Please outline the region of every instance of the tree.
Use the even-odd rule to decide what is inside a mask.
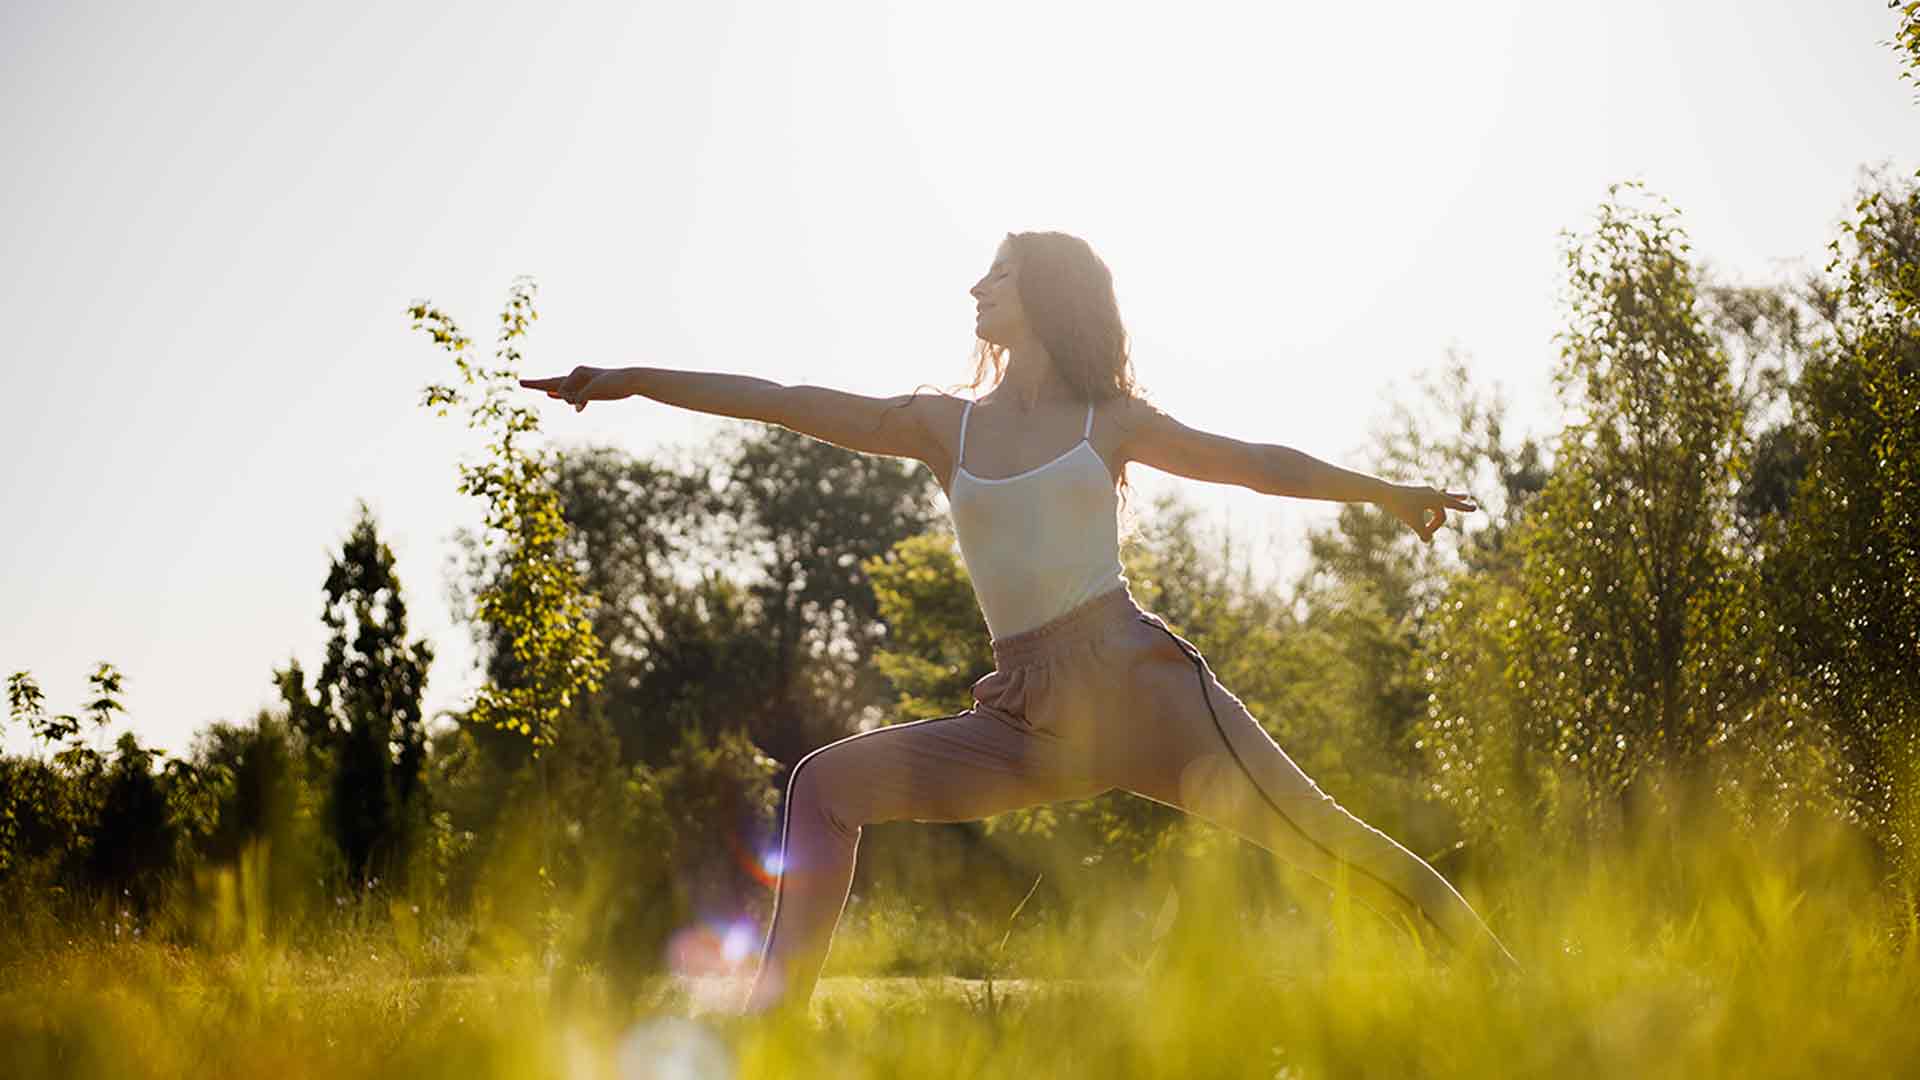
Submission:
[[[17,671],[8,680],[9,715],[12,722],[26,728],[38,748],[33,760],[4,759],[6,784],[0,787],[0,875],[15,885],[53,884],[82,858],[89,842],[88,830],[96,815],[99,784],[107,765],[102,755],[84,742],[82,720],[73,714],[48,715],[42,690],[29,671]],[[87,710],[97,732],[106,727],[119,707],[120,673],[103,661],[89,678],[96,696]],[[57,748],[50,763],[39,755]]]
[[[662,764],[690,726],[714,736],[736,727],[788,763],[815,746],[882,719],[889,693],[870,659],[887,632],[863,564],[932,523],[936,488],[924,468],[861,455],[773,426],[729,430],[695,453],[643,461],[611,447],[569,449],[556,456],[555,483],[568,533],[563,548],[595,602],[593,628],[609,664],[602,687],[583,708],[601,708],[619,734],[626,759]],[[499,560],[468,540],[462,589],[477,592],[499,577]],[[497,658],[507,654],[496,631],[480,627],[482,651]]]
[[[1920,690],[1920,453],[1920,184],[1875,178],[1835,243],[1822,300],[1830,322],[1794,392],[1806,450],[1805,474],[1795,493],[1780,556],[1769,567],[1774,592],[1787,612],[1786,623],[1798,669],[1833,714],[1834,732],[1846,755],[1850,786],[1863,817],[1915,874],[1920,815],[1914,792],[1920,778]]]
[[[1901,74],[1903,80],[1920,84],[1920,0],[1888,0],[1887,7],[1897,12],[1899,21],[1893,39],[1887,43],[1900,55],[1904,69]]]
[[[692,908],[712,918],[731,921],[767,896],[774,877],[762,852],[778,851],[779,837],[775,814],[780,792],[772,780],[780,766],[736,729],[712,737],[698,728],[687,728],[663,765],[638,770],[645,783],[658,791],[671,825],[676,885]]]
[[[331,632],[314,697],[308,697],[297,663],[277,674],[292,715],[301,721],[313,769],[328,776],[328,811],[333,833],[348,872],[358,886],[382,878],[404,881],[406,864],[430,813],[422,786],[426,745],[421,700],[433,652],[425,639],[407,643],[406,606],[391,550],[380,538],[372,511],[362,502],[349,536],[328,569],[322,618]]]
[[[89,826],[85,861],[87,882],[102,895],[128,900],[137,913],[146,914],[160,897],[181,855],[181,832],[170,809],[167,778],[156,775],[154,765],[163,752],[142,747],[130,731],[119,737],[113,762],[103,778],[98,813]]]
[[[1303,616],[1287,635],[1289,665],[1301,674],[1276,695],[1277,722],[1320,783],[1423,854],[1458,844],[1459,820],[1430,797],[1419,730],[1427,716],[1429,694],[1423,648],[1447,635],[1438,630],[1462,580],[1512,577],[1518,558],[1513,537],[1549,475],[1543,445],[1510,430],[1507,402],[1499,389],[1475,385],[1465,356],[1451,351],[1440,369],[1423,373],[1393,401],[1386,417],[1375,426],[1371,454],[1375,471],[1390,478],[1469,490],[1481,506],[1478,513],[1456,515],[1430,544],[1424,544],[1391,515],[1365,504],[1342,505],[1332,525],[1309,532],[1309,562],[1298,586]]]
[[[1593,232],[1568,243],[1571,326],[1564,333],[1556,384],[1574,419],[1560,436],[1553,471],[1517,532],[1519,570],[1511,580],[1462,581],[1449,595],[1424,656],[1431,694],[1420,740],[1439,776],[1437,787],[1465,817],[1486,824],[1485,808],[1521,800],[1523,816],[1567,810],[1588,826],[1614,820],[1635,787],[1686,799],[1706,782],[1711,748],[1766,743],[1765,729],[1781,720],[1764,706],[1765,652],[1752,649],[1765,613],[1750,569],[1733,546],[1732,502],[1740,476],[1738,449],[1743,420],[1724,352],[1702,321],[1685,239],[1665,202],[1634,203],[1630,184],[1611,187]],[[1670,771],[1683,782],[1664,789],[1657,780]]]
[[[536,317],[533,282],[520,278],[509,291],[491,368],[467,359],[470,343],[451,318],[423,300],[408,309],[415,325],[452,356],[461,378],[459,385],[433,384],[425,388],[422,404],[444,417],[449,406],[465,407],[469,427],[483,429],[489,438],[483,460],[459,466],[461,492],[482,499],[486,506],[481,545],[499,551],[496,567],[474,595],[472,617],[491,631],[482,639],[503,642],[506,648],[487,659],[487,677],[461,716],[464,729],[455,743],[484,749],[484,756],[464,755],[494,797],[480,811],[488,823],[510,820],[527,784],[499,793],[502,778],[524,778],[529,761],[537,766],[539,818],[537,866],[527,879],[542,893],[536,917],[542,959],[553,961],[560,922],[554,844],[555,786],[543,752],[566,738],[574,745],[601,744],[604,726],[577,722],[581,703],[599,690],[608,665],[591,623],[595,605],[565,547],[568,530],[553,482],[552,453],[525,445],[539,429],[539,419],[518,385],[519,341]],[[573,824],[607,796],[605,771],[589,776],[561,775],[559,814]]]
[[[212,820],[200,845],[201,858],[217,866],[238,866],[249,856],[263,860],[264,876],[261,881],[274,923],[284,927],[300,922],[320,881],[338,877],[339,852],[321,816],[320,797],[312,788],[302,764],[307,754],[300,738],[283,715],[262,708],[248,724],[212,723],[195,736],[191,759],[196,771],[205,778],[213,797]]]
[[[994,668],[990,637],[952,534],[944,530],[933,530],[898,542],[886,553],[864,563],[880,610],[891,628],[886,644],[875,651],[874,664],[897,691],[897,721],[955,714],[971,706],[971,685]]]
[[[638,459],[614,447],[567,449],[556,456],[556,484],[568,529],[567,552],[581,572],[583,585],[596,600],[592,624],[610,668],[588,707],[603,711],[619,738],[624,760],[663,764],[689,726],[715,733],[746,724],[767,697],[772,648],[743,580],[751,570],[711,466],[684,461]],[[481,574],[489,573],[475,546],[469,546],[469,565]]]
[[[727,508],[758,571],[747,587],[757,602],[773,655],[768,692],[746,730],[777,759],[791,762],[816,745],[880,720],[887,687],[869,661],[887,631],[863,565],[900,541],[925,531],[935,519],[935,483],[926,468],[892,459],[859,454],[775,426],[739,438],[725,477]]]
[[[13,763],[8,785],[0,794],[0,838],[7,840],[6,853],[0,856],[0,870],[26,870],[37,861],[43,874],[57,875],[67,885],[84,887],[92,838],[109,763],[107,757],[86,742],[83,721],[73,714],[47,714],[43,693],[29,671],[11,674],[7,688],[12,721],[26,727],[42,754],[52,749],[52,759]],[[102,660],[88,678],[94,697],[84,709],[97,740],[121,710],[122,675],[110,664]]]
[[[1807,286],[1705,285],[1700,291],[1701,317],[1729,357],[1732,379],[1744,424],[1741,436],[1743,466],[1734,507],[1742,540],[1754,559],[1765,559],[1777,545],[1791,502],[1806,466],[1806,441],[1793,415],[1791,393],[1813,348],[1813,336],[1819,323],[1818,304],[1809,302],[1817,283]]]
[[[483,546],[501,545],[500,571],[473,597],[475,619],[499,629],[508,647],[466,711],[466,720],[480,728],[516,732],[527,739],[532,754],[553,742],[557,726],[576,697],[596,691],[607,668],[591,626],[592,601],[581,585],[577,568],[561,551],[567,529],[552,481],[550,454],[523,445],[539,428],[538,412],[519,402],[517,341],[536,318],[533,282],[520,278],[510,290],[494,355],[499,366],[488,368],[466,358],[470,343],[450,317],[423,301],[408,309],[415,325],[454,357],[461,385],[433,384],[424,389],[423,404],[444,416],[449,405],[466,407],[469,426],[489,432],[488,457],[476,464],[460,464],[460,491],[486,501]]]
[[[41,691],[29,672],[21,671],[9,677],[10,716],[27,726],[44,748],[63,744],[48,763],[0,762],[7,785],[0,792],[0,877],[9,887],[43,890],[35,904],[60,897],[83,903],[98,899],[139,919],[148,915],[167,894],[188,845],[211,824],[205,781],[189,762],[176,760],[154,768],[166,752],[142,746],[131,732],[121,734],[111,758],[85,743],[79,719],[69,714],[47,716]],[[112,665],[102,661],[88,678],[94,694],[83,710],[101,734],[124,709],[120,701],[123,678]]]

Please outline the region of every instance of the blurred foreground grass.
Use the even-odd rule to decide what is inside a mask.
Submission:
[[[1911,899],[1889,895],[1865,849],[1840,828],[1800,826],[1761,835],[1714,831],[1535,858],[1513,857],[1473,898],[1529,968],[1517,978],[1425,955],[1385,924],[1332,899],[1244,918],[1237,859],[1196,860],[1178,885],[1189,915],[1148,954],[1152,928],[1134,912],[1026,912],[1007,929],[958,934],[941,913],[868,902],[849,910],[828,974],[805,1017],[745,1022],[725,1015],[744,990],[744,979],[661,976],[621,990],[589,968],[475,961],[431,942],[472,932],[450,923],[430,932],[373,919],[292,946],[236,930],[223,948],[164,944],[51,923],[11,935],[0,954],[0,1071],[8,1076],[193,1077],[1038,1076],[1896,1076],[1920,1060],[1920,956]],[[931,964],[930,940],[949,952],[949,968],[977,976],[879,977]],[[1124,926],[1137,926],[1138,956],[1116,955]]]

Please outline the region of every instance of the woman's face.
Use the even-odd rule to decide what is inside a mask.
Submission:
[[[1010,346],[1026,330],[1026,321],[1015,284],[1017,268],[1012,244],[1009,239],[1000,245],[993,263],[986,275],[969,290],[976,300],[976,336],[997,345]]]

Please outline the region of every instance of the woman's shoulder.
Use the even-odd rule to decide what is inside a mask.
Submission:
[[[953,439],[969,400],[942,389],[923,385],[893,398],[896,404],[907,409],[914,422],[937,437],[943,445]]]
[[[1095,402],[1091,438],[1097,452],[1116,470],[1123,469],[1126,464],[1135,459],[1141,439],[1153,429],[1157,417],[1165,415],[1137,393],[1111,396]]]
[[[930,417],[958,416],[968,403],[969,399],[959,396],[948,390],[922,385],[901,396],[911,407]]]
[[[1166,414],[1145,398],[1137,394],[1112,396],[1095,403],[1095,414],[1098,422],[1112,425],[1126,435],[1133,435],[1166,420]]]

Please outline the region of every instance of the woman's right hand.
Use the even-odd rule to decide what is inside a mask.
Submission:
[[[519,380],[521,387],[545,391],[549,397],[571,403],[577,411],[583,411],[588,402],[594,400],[616,400],[627,395],[613,386],[612,370],[578,365],[569,375],[557,377]]]

